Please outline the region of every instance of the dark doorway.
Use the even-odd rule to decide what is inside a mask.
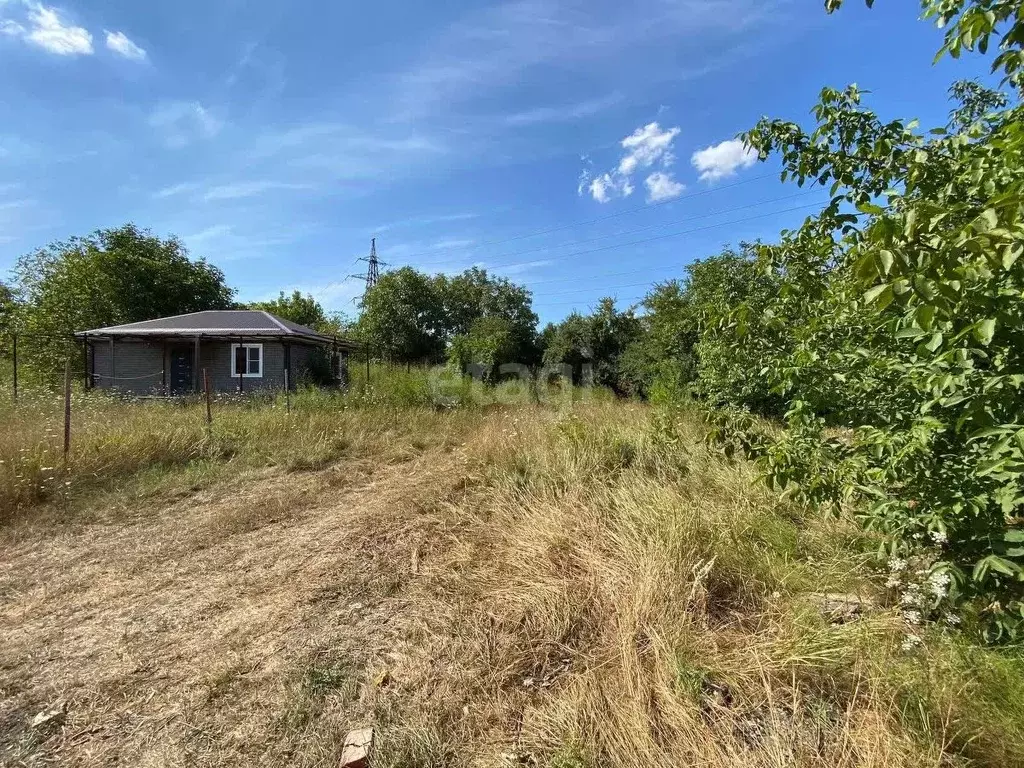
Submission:
[[[184,394],[192,391],[193,373],[193,350],[188,347],[175,347],[170,350],[170,394]]]

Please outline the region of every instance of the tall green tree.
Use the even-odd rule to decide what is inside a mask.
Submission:
[[[625,350],[638,339],[642,332],[641,324],[632,310],[617,312],[614,298],[603,298],[592,315],[573,313],[551,331],[543,355],[543,361],[546,366],[567,365],[572,367],[575,381],[580,381],[588,366],[594,384],[611,388],[620,393],[626,393],[630,390],[621,363]]]
[[[72,334],[76,331],[204,310],[230,308],[234,291],[227,286],[222,271],[202,259],[191,260],[184,245],[176,238],[163,239],[130,223],[118,228],[97,231],[91,235],[52,244],[20,258],[14,270],[17,294],[21,300],[17,321],[26,338],[24,360],[44,375],[52,376],[62,367]]]
[[[269,312],[279,317],[305,326],[322,333],[337,333],[340,329],[338,319],[330,316],[319,302],[311,295],[295,290],[288,296],[282,291],[276,299],[270,301],[252,302],[245,306],[251,309]]]
[[[372,354],[393,362],[440,363],[445,359],[448,333],[443,295],[434,279],[409,266],[383,274],[375,286],[366,293],[361,304],[361,314],[356,326],[357,336],[368,345]]]
[[[532,297],[527,289],[504,278],[491,276],[483,269],[475,267],[453,277],[438,275],[436,279],[445,309],[445,324],[449,344],[459,339],[461,349],[491,348],[491,344],[479,345],[483,338],[492,337],[497,328],[503,327],[502,335],[507,337],[500,347],[503,353],[492,363],[474,359],[469,362],[498,365],[511,362],[533,365],[538,361],[535,336],[538,319],[532,308]],[[498,318],[487,323],[479,324],[484,318]]]

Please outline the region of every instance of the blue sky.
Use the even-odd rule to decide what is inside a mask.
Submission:
[[[554,320],[612,294],[627,306],[653,281],[679,276],[684,264],[742,239],[769,238],[800,221],[824,195],[779,183],[775,164],[752,164],[732,138],[764,115],[806,122],[821,86],[855,83],[873,92],[868,103],[885,117],[920,117],[925,126],[943,123],[949,108],[944,92],[953,79],[984,74],[981,60],[932,62],[941,33],[918,18],[917,3],[889,0],[868,11],[856,0],[831,17],[811,0],[513,0],[509,2],[284,2],[265,0],[71,0],[50,6],[30,0],[0,0],[0,272],[8,271],[19,255],[56,239],[133,221],[162,235],[178,234],[191,250],[221,267],[244,301],[296,288],[311,292],[329,308],[353,314],[361,283],[348,279],[375,235],[382,260],[432,271],[459,271],[475,263],[528,285],[542,320]]]

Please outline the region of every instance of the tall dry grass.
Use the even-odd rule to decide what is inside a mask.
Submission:
[[[907,627],[871,572],[852,527],[799,514],[763,490],[745,465],[725,462],[702,447],[700,421],[686,413],[652,420],[648,408],[599,404],[562,415],[533,411],[488,424],[467,447],[467,491],[436,511],[459,536],[461,548],[443,568],[459,574],[441,600],[458,606],[439,665],[463,685],[441,697],[418,699],[385,714],[384,765],[472,764],[497,743],[509,760],[561,768],[668,766],[819,766],[1024,765],[1024,665],[1017,651],[978,649],[953,632]],[[858,593],[870,607],[856,620],[837,624],[821,610],[821,594]],[[908,633],[923,637],[922,646],[904,650]]]
[[[176,694],[169,682],[136,689],[129,674],[105,707],[131,702],[141,734],[124,736],[155,750],[184,750],[198,764],[333,764],[347,727],[372,723],[378,732],[373,767],[525,765],[570,768],[845,766],[1024,766],[1024,666],[1019,649],[981,649],[949,629],[907,626],[874,570],[859,529],[793,509],[763,488],[745,463],[726,461],[705,448],[700,418],[686,411],[542,393],[542,404],[512,405],[524,392],[506,385],[507,404],[467,397],[456,407],[424,397],[414,376],[399,385],[297,396],[291,415],[278,402],[220,404],[208,435],[199,405],[81,400],[67,493],[59,486],[59,413],[51,401],[23,402],[0,423],[0,459],[19,462],[17,473],[0,474],[0,492],[21,521],[52,511],[151,499],[156,505],[174,488],[192,505],[195,487],[214,486],[230,497],[234,475],[268,466],[285,471],[259,487],[274,503],[246,498],[197,515],[196,551],[222,552],[230,545],[259,565],[249,579],[284,561],[299,605],[281,616],[289,632],[316,639],[312,653],[288,642],[271,663],[246,656],[250,648],[203,635],[204,654],[225,653],[204,677],[204,697]],[[161,720],[145,709],[153,692],[198,731],[177,730],[179,742],[144,724]],[[337,527],[346,533],[336,569],[310,570],[317,540]],[[399,471],[370,473],[361,491],[338,502],[337,477],[357,471],[361,462],[396,466]],[[840,623],[820,608],[826,593],[858,595],[862,614]],[[287,492],[287,472],[331,475],[331,482]],[[192,543],[163,518],[160,528],[188,564]],[[161,648],[198,642],[172,627],[160,634]],[[66,748],[79,765],[96,764],[77,741]],[[283,525],[289,505],[309,512]],[[188,669],[170,675],[189,691]],[[212,606],[233,596],[204,594]],[[42,558],[42,543],[25,557]],[[230,736],[245,728],[244,744]]]

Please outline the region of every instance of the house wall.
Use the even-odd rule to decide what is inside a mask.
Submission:
[[[107,341],[101,341],[90,344],[92,358],[90,362],[94,376],[94,386],[99,389],[112,389],[136,395],[159,394],[163,392],[163,345],[158,342],[126,341],[116,341],[112,360],[111,355],[111,344]]]
[[[94,386],[98,389],[111,389],[138,396],[164,394],[164,381],[170,382],[169,353],[165,362],[163,342],[149,342],[129,340],[115,340],[113,378],[111,378],[111,345],[107,340],[90,343],[91,364],[94,375]],[[209,377],[211,390],[215,392],[238,392],[239,379],[232,376],[232,345],[239,342],[201,340],[200,345],[200,360],[197,375],[198,387],[202,389],[202,374],[204,367]],[[246,377],[242,384],[243,392],[284,389],[285,350],[283,342],[269,341],[246,342],[241,343],[259,343],[263,345],[263,376],[259,378]],[[291,349],[291,370],[292,386],[301,381],[315,346],[296,342],[289,342]],[[179,346],[192,347],[193,341],[167,341],[166,350]]]

